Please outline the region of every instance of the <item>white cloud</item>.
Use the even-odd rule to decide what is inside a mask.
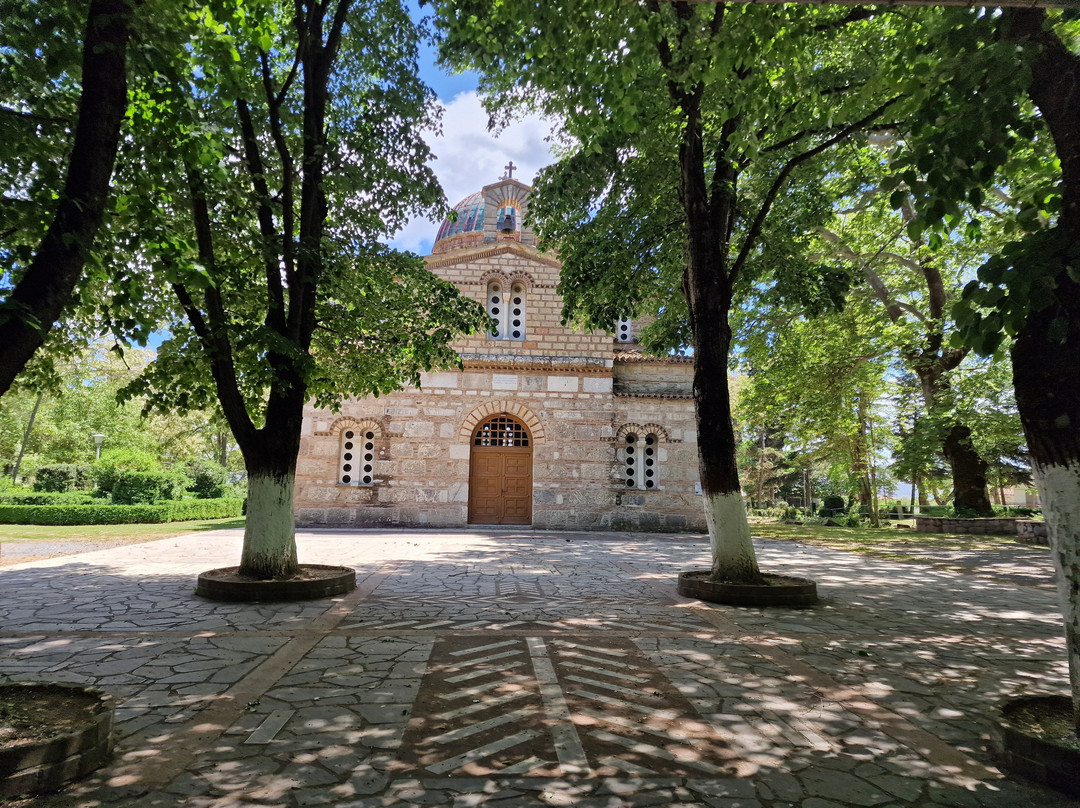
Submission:
[[[488,118],[475,91],[456,95],[449,103],[444,102],[443,130],[441,136],[432,134],[429,143],[436,158],[433,167],[445,191],[448,203],[452,205],[503,176],[507,163],[512,160],[515,166],[513,177],[530,184],[536,172],[552,160],[549,143],[545,141],[551,126],[536,115],[515,122],[494,136],[487,129]],[[416,218],[391,239],[392,246],[424,254],[429,253],[440,222]]]

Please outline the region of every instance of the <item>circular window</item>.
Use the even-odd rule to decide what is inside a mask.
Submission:
[[[365,450],[369,452],[373,450],[373,442],[369,442],[365,444]]]
[[[369,441],[373,440],[374,436],[374,432],[370,431],[365,434],[365,439]]]
[[[646,477],[652,477],[654,473],[653,469],[647,468],[645,472]]]
[[[649,445],[653,445],[655,441],[655,436],[653,435],[649,435],[646,439],[646,444]]]
[[[636,435],[632,434],[630,434],[625,437],[626,443],[631,444],[636,442]]]
[[[352,455],[350,452],[346,452],[343,456],[344,461],[349,461],[352,459]]]
[[[373,459],[373,455],[369,453],[365,454],[364,458],[365,462],[371,462]]]
[[[632,477],[628,477],[626,481],[626,486],[629,487],[634,487],[634,480]]]
[[[654,484],[653,480],[647,480],[646,483],[646,488],[653,488]]]
[[[497,293],[501,291],[501,287],[497,284],[495,284],[491,286],[492,293],[493,292]]]
[[[346,474],[344,475],[343,475],[341,479],[343,483],[347,484],[352,481],[350,475]]]
[[[350,450],[353,448],[353,444],[351,441],[347,441],[344,446],[345,450]]]
[[[351,471],[351,464],[347,463],[343,465],[343,471],[347,471],[345,472]]]
[[[515,339],[520,338],[520,331],[515,330],[513,333],[513,336]]]
[[[491,298],[491,302],[492,304],[496,304],[500,303],[500,298],[497,296],[492,296]]]
[[[372,470],[372,469],[371,465],[365,465],[363,469],[363,470],[366,474],[370,474]]]
[[[515,297],[513,300],[514,305],[516,306],[520,306],[523,300],[519,297]]]
[[[349,431],[345,432],[345,438],[347,439],[351,439],[354,437],[354,433],[352,431]]]
[[[493,306],[490,313],[494,316],[499,314],[500,312],[499,308],[497,306]]]
[[[520,320],[515,319],[512,324],[516,328],[521,326],[521,324]]]
[[[370,476],[366,476],[362,479],[365,484],[369,484],[372,482],[372,478]]]
[[[511,288],[514,294],[519,294],[523,292],[523,287],[520,285],[515,285]]]

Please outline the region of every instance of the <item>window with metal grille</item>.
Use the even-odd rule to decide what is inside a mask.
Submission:
[[[490,418],[480,425],[474,435],[473,443],[477,446],[529,447],[529,434],[523,425],[511,416],[499,415]]]
[[[621,343],[634,342],[635,338],[632,321],[630,318],[623,318],[618,321],[616,329],[616,341]]]
[[[355,486],[369,486],[374,484],[373,468],[376,433],[372,430],[360,432],[350,429],[342,430],[340,443],[338,483],[342,485]]]
[[[643,436],[631,432],[625,435],[620,449],[625,487],[645,490],[657,488],[659,483],[659,468],[658,437],[653,432]]]

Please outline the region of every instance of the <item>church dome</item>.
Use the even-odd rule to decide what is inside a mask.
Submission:
[[[482,231],[484,224],[485,208],[483,192],[476,192],[453,206],[456,217],[452,214],[443,220],[436,237],[436,242],[459,235]]]

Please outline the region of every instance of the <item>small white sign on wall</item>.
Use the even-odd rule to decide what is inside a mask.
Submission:
[[[698,482],[695,482],[695,494],[700,495],[702,495],[702,487],[700,481],[696,481]]]
[[[492,379],[492,388],[498,390],[518,390],[518,376],[515,374],[493,374]]]

